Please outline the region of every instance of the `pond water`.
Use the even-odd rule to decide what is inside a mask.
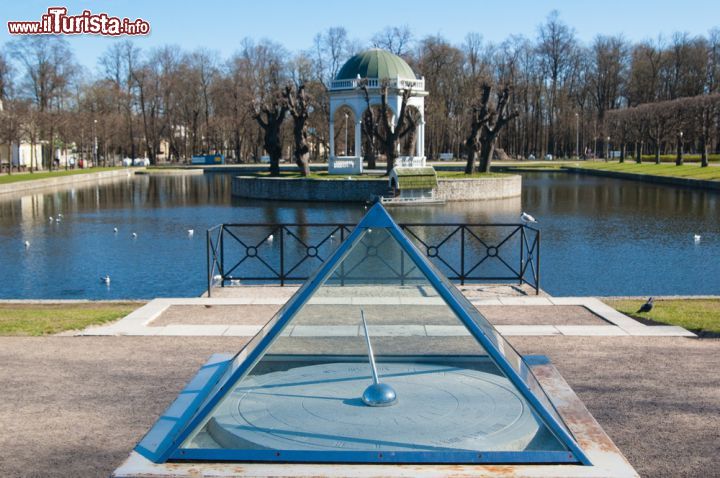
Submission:
[[[197,296],[205,290],[205,229],[221,222],[271,222],[357,222],[366,211],[361,204],[269,202],[231,198],[229,175],[209,174],[202,176],[137,176],[95,185],[0,199],[0,298],[109,299]],[[720,194],[624,180],[560,173],[523,173],[523,198],[395,209],[391,212],[398,222],[517,222],[521,211],[527,211],[537,218],[542,232],[541,287],[553,295],[629,295],[720,294]],[[98,280],[107,273],[112,277],[109,287]],[[60,214],[64,215],[60,222],[48,220]],[[700,243],[693,240],[694,233],[702,236]]]

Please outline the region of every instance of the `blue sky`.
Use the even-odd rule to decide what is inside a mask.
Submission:
[[[332,26],[345,26],[351,38],[367,42],[372,34],[387,26],[407,24],[418,37],[439,33],[454,43],[461,43],[467,32],[479,32],[486,40],[500,42],[512,34],[536,35],[537,27],[553,9],[558,10],[563,21],[573,27],[580,41],[589,42],[598,34],[622,34],[629,40],[636,41],[680,31],[705,35],[712,27],[720,27],[720,0],[655,1],[609,0],[591,2],[527,0],[518,1],[454,0],[415,0],[396,2],[391,0],[331,1],[296,0],[234,1],[206,0],[198,1],[178,0],[54,1],[18,0],[4,2],[0,16],[2,23],[0,44],[10,39],[5,22],[11,20],[38,20],[49,6],[67,6],[70,14],[79,14],[84,9],[121,17],[142,18],[150,22],[152,31],[148,37],[135,37],[136,44],[144,49],[167,44],[175,44],[189,50],[200,47],[216,50],[225,58],[236,50],[244,37],[273,39],[292,51],[308,48],[315,34]],[[94,69],[99,55],[116,39],[91,36],[69,38],[78,60],[84,66]]]

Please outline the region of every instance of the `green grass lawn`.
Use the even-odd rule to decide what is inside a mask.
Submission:
[[[313,171],[305,179],[328,180],[344,180],[349,178],[356,179],[361,179],[365,180],[370,179],[387,180],[386,176],[375,174],[349,175],[331,175],[324,171]],[[273,177],[286,178],[303,178],[302,174],[298,171],[291,171],[281,170],[280,175]],[[272,177],[269,172],[265,171],[253,172],[242,173],[242,176],[269,177]]]
[[[649,163],[638,164],[634,162],[625,161],[625,163],[613,162],[581,162],[571,165],[574,167],[597,170],[620,172],[649,175],[686,178],[717,181],[720,181],[720,167],[715,166],[711,166],[703,168],[698,164],[694,163],[685,164],[681,166],[677,166],[673,163],[663,163],[659,164]]]
[[[307,177],[308,179],[329,180],[345,180],[349,178],[360,180],[366,180],[370,179],[387,181],[387,176],[376,174],[348,175],[332,175],[322,171],[313,172]],[[491,172],[489,173],[481,173],[477,172],[471,175],[467,175],[462,171],[436,171],[438,178],[453,178],[457,179],[472,178],[487,178],[508,176],[508,173]],[[280,178],[301,178],[302,176],[298,171],[281,171]],[[269,172],[258,172],[256,173],[244,173],[243,176],[271,177]]]
[[[470,175],[465,174],[463,171],[437,171],[438,178],[453,179],[459,179],[482,178],[491,178],[508,176],[511,174],[505,173],[494,172],[484,173],[480,172],[476,172]]]
[[[605,300],[607,304],[630,317],[648,320],[661,324],[681,326],[702,336],[720,337],[720,299],[680,299],[678,300],[656,300],[653,309],[650,313],[637,314],[637,310],[645,302],[641,300]]]
[[[701,154],[683,154],[684,161],[695,162],[701,162]],[[660,162],[670,162],[674,163],[676,159],[676,154],[665,154],[660,156]],[[647,155],[643,154],[642,158],[644,162],[655,162],[655,154]],[[720,154],[708,154],[708,161],[714,162],[720,161]],[[629,155],[625,157],[634,161],[634,155]]]
[[[114,303],[90,303],[50,304],[0,304],[0,335],[11,336],[37,336],[54,334],[65,331],[82,329],[91,325],[97,325],[116,320],[125,316],[143,304],[137,303]]]
[[[94,167],[96,168],[70,170],[66,171],[64,170],[48,172],[24,173],[14,173],[11,175],[4,175],[0,176],[0,184],[5,184],[42,179],[83,174],[114,170],[120,168],[104,167]]]

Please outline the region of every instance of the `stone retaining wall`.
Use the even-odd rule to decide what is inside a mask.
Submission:
[[[387,178],[377,179],[349,180],[345,179],[322,180],[295,178],[264,178],[239,176],[232,179],[232,195],[245,198],[278,200],[307,201],[360,202],[373,200],[377,196],[387,194],[388,188]]]
[[[599,176],[634,180],[651,183],[671,185],[720,191],[720,181],[694,179],[688,178],[665,176],[661,176],[649,174],[641,174],[629,172],[600,170],[588,168],[564,166],[563,169],[570,172]]]
[[[353,202],[372,201],[378,196],[388,194],[389,188],[387,178],[377,179],[340,179],[324,180],[293,178],[264,178],[239,176],[232,180],[232,196],[257,199],[276,200],[309,201]],[[449,201],[484,200],[516,197],[521,195],[521,177],[517,175],[500,177],[476,179],[439,179],[436,193],[439,198]]]
[[[449,201],[464,201],[498,199],[521,196],[522,177],[518,175],[491,178],[473,179],[438,179],[438,188],[436,192],[436,197]]]
[[[47,178],[22,181],[0,185],[0,194],[24,193],[32,190],[74,185],[80,183],[103,179],[125,177],[133,174],[139,168],[127,169],[123,168],[121,169],[91,173],[85,173]]]

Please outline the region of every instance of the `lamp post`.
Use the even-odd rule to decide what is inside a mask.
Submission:
[[[678,142],[677,151],[676,166],[680,166],[683,165],[684,159],[684,151],[683,153],[684,146],[683,137],[683,133],[681,130],[678,135]]]
[[[605,158],[606,162],[609,161],[610,153],[610,143],[611,137],[609,136],[607,136],[606,141],[606,153]]]
[[[94,119],[93,126],[94,143],[93,160],[93,166],[97,165],[98,159],[98,150],[97,129],[97,119]],[[82,166],[87,167],[86,163]]]
[[[580,155],[579,150],[579,115],[576,111],[575,115],[576,119],[576,156],[579,160]]]
[[[346,111],[344,114],[345,122],[345,140],[344,145],[345,143],[344,150],[344,156],[348,156],[348,133],[347,124],[349,115]]]

